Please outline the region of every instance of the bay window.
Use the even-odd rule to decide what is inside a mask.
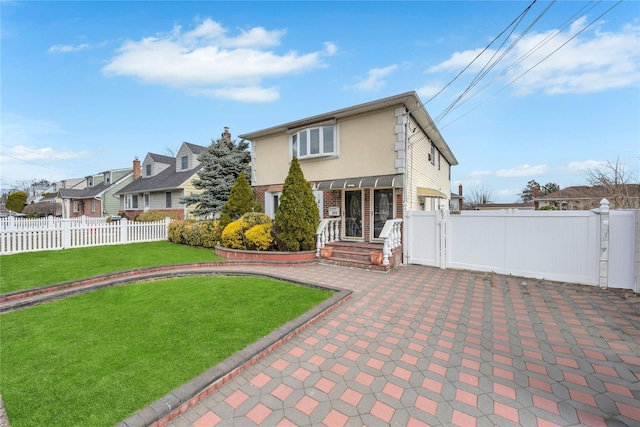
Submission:
[[[336,126],[327,126],[313,127],[301,130],[291,135],[290,139],[291,143],[291,155],[300,159],[319,157],[333,156],[337,154],[336,133]]]

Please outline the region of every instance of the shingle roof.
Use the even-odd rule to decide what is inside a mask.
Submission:
[[[203,146],[202,146],[186,142],[184,142],[184,145],[186,145],[192,153],[197,155],[203,152],[208,148]]]
[[[149,178],[143,177],[137,179],[114,194],[118,195],[123,194],[156,191],[166,190],[180,188],[181,185],[195,175],[202,167],[202,164],[192,169],[185,171],[176,172],[175,164],[176,160],[175,158],[170,158],[171,162],[170,166],[158,174]]]
[[[166,164],[175,164],[175,158],[169,156],[153,153],[148,153],[148,154],[152,159],[154,162]]]
[[[98,195],[107,190],[111,186],[104,183],[105,182],[100,182],[99,184],[89,187],[82,189],[60,189],[59,194],[61,198],[68,198],[81,199],[93,197]]]
[[[611,192],[606,187],[601,185],[602,186],[574,186],[565,188],[553,193],[538,197],[533,200],[545,201],[568,200],[574,200],[595,199],[599,200],[603,198],[608,198],[612,196]],[[625,192],[629,197],[634,198],[638,197],[640,184],[626,184],[626,190]]]

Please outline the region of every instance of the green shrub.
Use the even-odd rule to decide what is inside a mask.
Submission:
[[[184,242],[182,236],[185,220],[179,220],[177,221],[173,221],[169,224],[168,229],[168,241],[178,244],[183,244]]]
[[[203,246],[203,240],[201,232],[199,222],[192,220],[186,220],[183,226],[182,232],[181,234],[183,243],[188,245],[195,246]]]
[[[260,206],[254,199],[253,191],[243,171],[241,172],[232,187],[227,201],[223,207],[219,218],[224,228],[232,221],[238,220],[246,213],[258,210]]]
[[[538,210],[557,210],[555,206],[551,205],[547,205],[542,207]]]
[[[225,247],[235,249],[246,249],[246,246],[244,238],[244,233],[247,228],[247,224],[241,219],[229,223],[224,229],[221,236],[222,244]]]
[[[135,217],[135,221],[140,222],[152,222],[161,221],[168,217],[175,220],[176,218],[174,214],[170,212],[154,210],[149,210]]]
[[[247,249],[263,251],[271,249],[273,241],[272,232],[272,223],[256,224],[250,228],[244,233]]]
[[[212,248],[221,243],[221,237],[222,229],[220,228],[219,221],[215,220],[208,220],[206,221],[200,221],[198,224],[200,228],[200,232],[202,237],[202,245],[207,248]]]
[[[301,251],[314,249],[316,242],[316,233],[320,218],[319,212],[314,195],[309,184],[305,179],[297,158],[293,157],[289,171],[284,183],[279,205],[274,219],[273,232],[277,248],[284,251]]]
[[[20,191],[9,194],[7,198],[5,208],[14,212],[21,213],[26,203],[28,197],[27,193]]]
[[[247,223],[251,227],[255,225],[266,224],[271,224],[272,222],[271,218],[267,214],[259,212],[249,212],[242,215],[241,219]]]

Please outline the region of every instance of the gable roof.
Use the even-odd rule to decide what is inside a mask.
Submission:
[[[208,148],[203,146],[202,146],[186,142],[183,142],[183,146],[184,144],[192,153],[197,155],[203,152]]]
[[[178,188],[201,170],[203,165],[201,164],[194,168],[189,170],[176,172],[175,168],[176,162],[176,158],[169,158],[171,161],[170,166],[156,175],[148,178],[139,178],[135,180],[115,193],[115,195],[134,193],[157,191],[170,190]]]
[[[421,127],[440,151],[450,165],[457,165],[458,162],[435,125],[415,91],[411,91],[397,95],[329,112],[257,131],[245,134],[239,135],[240,138],[252,141],[256,139],[276,134],[286,133],[289,130],[335,119],[343,118],[402,104]]]
[[[171,165],[171,164],[175,165],[175,158],[168,156],[149,152],[148,155],[154,162],[158,163],[167,164]]]

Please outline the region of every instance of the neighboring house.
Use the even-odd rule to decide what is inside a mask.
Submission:
[[[179,201],[184,197],[201,191],[193,186],[192,181],[203,166],[197,158],[207,148],[183,141],[176,157],[171,157],[152,153],[148,153],[142,163],[136,158],[133,163],[134,171],[134,179],[130,184],[118,191],[120,213],[131,219],[148,210],[156,210],[165,211],[178,219],[184,219],[188,217],[195,206],[188,208]],[[222,135],[230,139],[231,135],[226,132]]]
[[[577,186],[567,187],[556,192],[534,198],[538,209],[548,205],[552,206],[559,210],[587,210],[598,208],[602,199],[608,199],[611,209],[640,208],[640,194],[639,190],[640,184],[626,184],[607,187],[608,186]]]
[[[294,156],[298,158],[306,180],[312,185],[322,218],[341,218],[341,240],[376,241],[386,221],[403,217],[403,210],[432,210],[449,206],[451,166],[459,164],[414,91],[402,94],[330,112],[242,135],[239,137],[251,141],[252,159],[252,184],[257,201],[264,203],[265,213],[274,216],[291,161]]]
[[[107,171],[86,177],[84,188],[60,188],[57,193],[59,198],[62,199],[62,218],[73,218],[82,216],[93,217],[105,217],[115,215],[119,212],[119,202],[114,196],[117,191],[131,182],[133,178],[133,171],[130,169],[119,169]]]
[[[452,212],[460,212],[463,208],[463,188],[461,184],[459,186],[458,194],[452,192],[451,195],[449,206],[449,210]]]

